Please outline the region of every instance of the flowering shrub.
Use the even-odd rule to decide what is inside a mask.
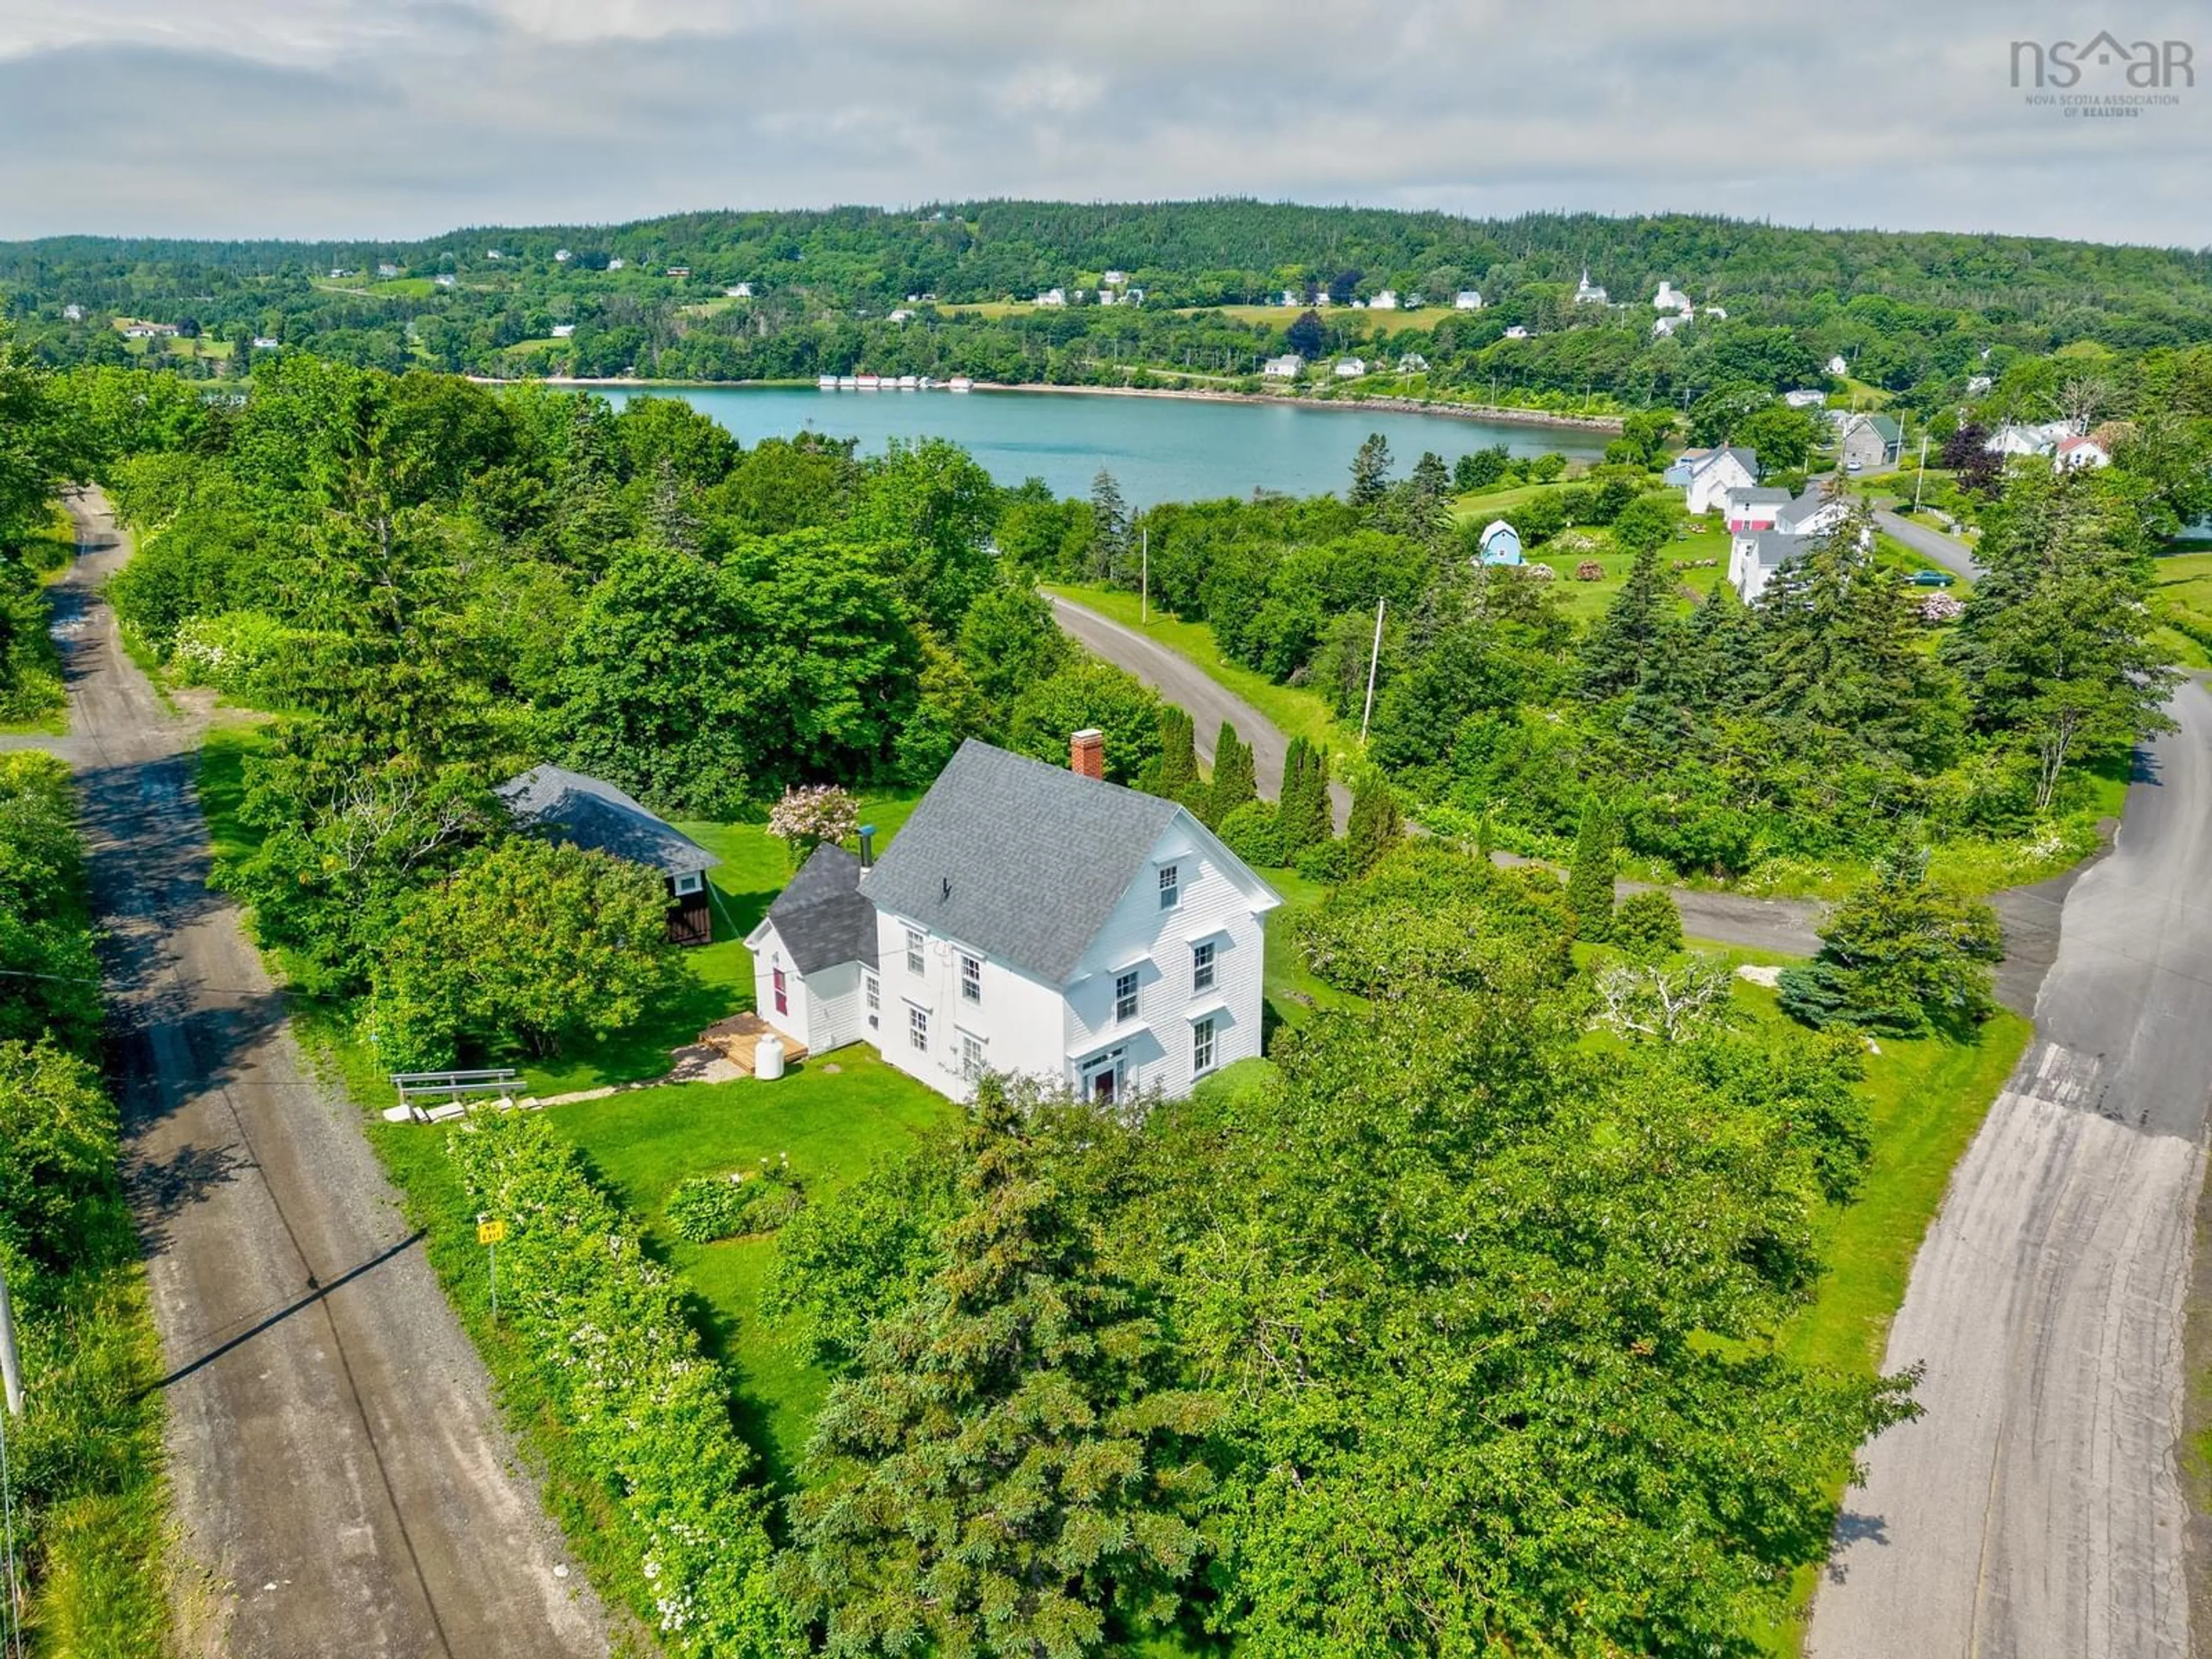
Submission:
[[[859,816],[858,803],[848,792],[835,785],[791,787],[771,810],[767,827],[769,833],[787,843],[794,863],[801,861],[820,844],[842,842],[857,830]]]
[[[1539,562],[1523,567],[1528,580],[1547,582],[1556,580],[1557,571],[1551,566]]]
[[[1922,600],[1917,609],[1920,620],[1927,625],[1938,626],[1955,623],[1963,616],[1966,608],[1963,602],[1951,594],[1939,592],[1929,594]]]
[[[231,695],[246,695],[253,690],[258,676],[277,658],[290,637],[290,631],[275,618],[258,611],[240,611],[189,618],[177,628],[169,659],[187,684],[209,686]]]
[[[1598,562],[1586,559],[1577,565],[1574,574],[1576,580],[1595,581],[1602,580],[1606,574],[1603,566]]]
[[[759,1170],[708,1177],[692,1177],[681,1182],[665,1204],[665,1214],[672,1230],[690,1243],[708,1243],[750,1233],[765,1232],[780,1225],[805,1202],[803,1186],[785,1158],[774,1164],[763,1157]]]
[[[453,1131],[447,1147],[473,1206],[507,1222],[507,1238],[500,1247],[501,1305],[577,1456],[608,1499],[599,1523],[636,1569],[622,1584],[609,1584],[659,1631],[666,1651],[683,1656],[781,1656],[803,1650],[802,1632],[768,1580],[771,1551],[763,1521],[769,1502],[730,1422],[726,1378],[700,1353],[671,1275],[642,1255],[623,1215],[586,1174],[578,1153],[536,1115],[477,1113]]]

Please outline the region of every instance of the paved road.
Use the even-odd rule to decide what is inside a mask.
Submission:
[[[1820,1659],[2185,1659],[2191,1650],[2184,1537],[2191,1523],[2175,1469],[2185,1383],[2183,1327],[2212,1071],[2212,696],[2191,682],[2172,704],[2182,729],[2152,745],[2115,850],[2064,892],[2057,951],[2036,1008],[2037,1037],[1959,1168],[1918,1259],[1887,1349],[1891,1368],[1925,1363],[1922,1420],[1891,1430],[1867,1449],[1868,1483],[1848,1499],[1829,1579],[1816,1600],[1808,1650]]]
[[[1088,651],[1127,670],[1193,716],[1198,755],[1210,764],[1218,727],[1226,720],[1253,749],[1259,793],[1271,799],[1279,795],[1287,750],[1286,737],[1249,703],[1225,690],[1185,656],[1137,631],[1065,598],[1050,596],[1059,624]],[[1350,793],[1341,783],[1331,782],[1331,798],[1336,828],[1341,832],[1349,819]]]
[[[604,1615],[577,1575],[556,1577],[563,1547],[500,1425],[482,1364],[452,1314],[361,1132],[356,1109],[312,1079],[233,905],[208,891],[206,835],[190,784],[188,724],[167,713],[122,651],[96,586],[125,556],[102,501],[76,502],[82,556],[55,596],[70,685],[71,737],[59,746],[77,766],[120,1048],[130,1177],[167,1364],[167,1453],[187,1554],[212,1577],[211,1595],[188,1597],[188,1651],[260,1659],[315,1656],[584,1656],[608,1651]]]
[[[1890,511],[1878,509],[1874,515],[1880,528],[1902,543],[1960,577],[1973,580],[1983,574],[1970,549],[1965,544]]]

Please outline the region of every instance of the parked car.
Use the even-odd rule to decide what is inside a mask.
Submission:
[[[1911,578],[1912,585],[1923,587],[1947,587],[1954,584],[1955,578],[1951,573],[1932,569],[1923,569],[1915,572]]]

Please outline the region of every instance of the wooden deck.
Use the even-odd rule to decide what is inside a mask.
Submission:
[[[749,1011],[735,1014],[708,1026],[700,1037],[701,1044],[715,1049],[750,1076],[753,1074],[756,1046],[762,1038],[774,1034],[786,1044],[785,1060],[787,1066],[805,1057],[806,1048],[775,1030],[757,1014]]]

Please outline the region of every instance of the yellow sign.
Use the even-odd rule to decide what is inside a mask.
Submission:
[[[477,1228],[478,1243],[489,1246],[504,1241],[507,1236],[507,1224],[504,1220],[479,1218]]]

